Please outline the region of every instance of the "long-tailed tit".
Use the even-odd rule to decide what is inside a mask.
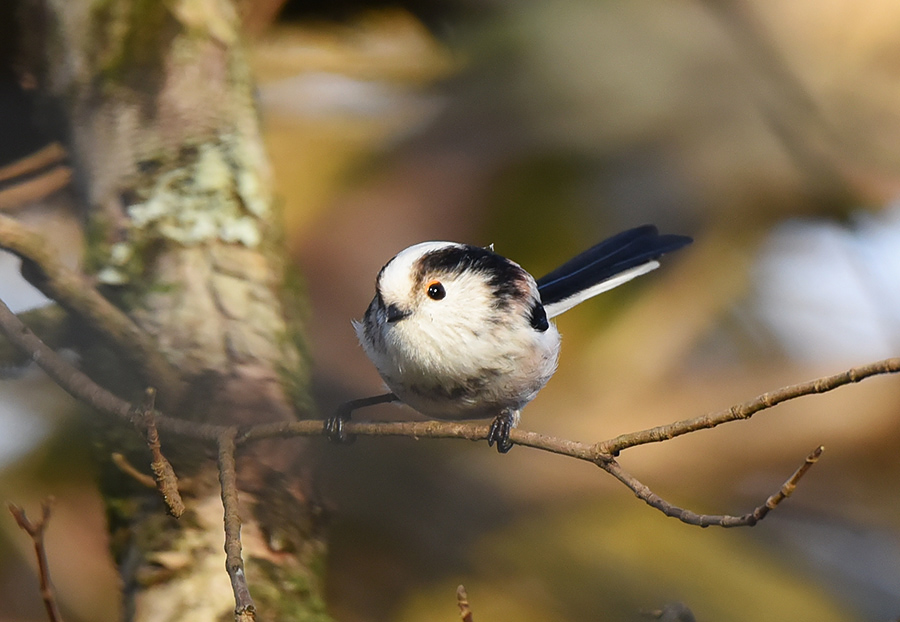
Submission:
[[[651,224],[620,233],[597,244],[537,281],[516,263],[486,248],[448,242],[425,242],[406,248],[389,261],[377,274],[375,295],[361,322],[353,322],[360,342],[392,393],[348,402],[326,424],[330,438],[342,439],[342,426],[355,408],[398,400],[429,417],[447,420],[493,418],[487,442],[504,454],[511,448],[510,431],[518,422],[521,409],[537,395],[556,370],[561,336],[550,319],[584,301],[659,267],[658,257],[691,243],[690,237],[660,234]]]

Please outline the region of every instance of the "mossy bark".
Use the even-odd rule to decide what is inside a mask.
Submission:
[[[63,115],[85,209],[87,265],[104,289],[150,335],[184,382],[183,388],[156,386],[167,413],[219,423],[246,424],[291,418],[306,394],[306,365],[297,341],[298,328],[283,305],[286,279],[277,214],[272,208],[271,179],[262,143],[237,12],[230,0],[22,0],[25,60],[46,96]],[[177,521],[166,516],[157,498],[111,470],[103,478],[114,551],[125,588],[125,618],[142,622],[154,620],[198,622],[231,619],[234,603],[224,566],[222,510],[213,462],[201,448],[168,436],[162,447],[184,479],[188,513]],[[318,512],[297,472],[305,457],[302,441],[255,446],[239,454],[243,545],[249,583],[259,599],[259,620],[324,620],[319,570],[324,550]],[[97,444],[105,451],[120,449],[130,431],[97,425]],[[126,373],[97,380],[133,400],[141,383],[128,384]],[[109,370],[108,361],[87,361],[92,370]],[[136,443],[135,461],[144,450]]]

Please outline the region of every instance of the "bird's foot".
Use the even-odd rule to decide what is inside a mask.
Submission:
[[[508,453],[514,444],[510,439],[510,433],[515,424],[515,417],[513,412],[505,411],[495,417],[491,423],[487,438],[488,446],[492,446],[496,443],[498,452],[502,454]]]
[[[344,423],[348,422],[351,417],[352,408],[348,402],[347,404],[340,405],[334,414],[325,421],[324,428],[325,435],[332,443],[339,444],[349,444],[355,441],[355,435],[344,433]]]
[[[371,397],[352,400],[345,403],[338,407],[334,414],[325,421],[324,428],[325,434],[331,442],[338,444],[347,444],[351,443],[355,440],[356,436],[344,432],[344,424],[350,421],[352,412],[357,409],[392,402],[399,401],[397,397],[392,393],[388,393]]]

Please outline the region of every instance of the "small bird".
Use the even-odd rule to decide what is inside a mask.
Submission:
[[[359,340],[391,392],[346,403],[326,424],[326,431],[333,440],[343,440],[343,425],[354,409],[398,400],[429,417],[442,420],[493,419],[487,441],[504,454],[512,447],[510,432],[518,423],[521,410],[544,387],[556,370],[561,338],[551,319],[584,301],[659,267],[658,257],[691,243],[691,237],[659,234],[655,226],[647,225],[625,231],[600,242],[537,281],[516,263],[486,248],[450,242],[424,242],[404,249],[384,265],[376,277],[375,295],[361,322],[353,322]]]

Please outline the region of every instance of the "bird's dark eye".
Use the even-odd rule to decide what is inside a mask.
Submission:
[[[442,284],[438,281],[431,281],[428,285],[427,290],[427,294],[431,299],[436,300],[441,300],[446,296],[446,292]]]

